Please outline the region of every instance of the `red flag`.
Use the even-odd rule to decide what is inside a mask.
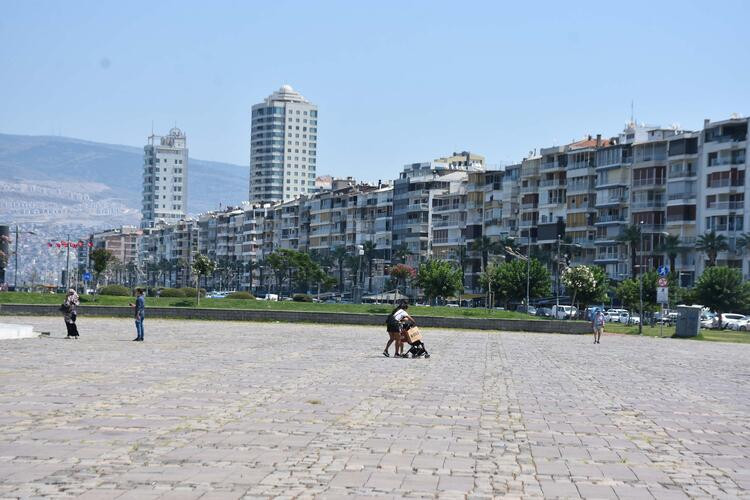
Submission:
[[[51,242],[48,242],[48,247],[52,247],[53,246]]]
[[[57,242],[59,243],[56,243],[56,247],[59,248],[61,247],[61,243]]]
[[[93,247],[93,242],[88,242],[88,246],[90,247]]]

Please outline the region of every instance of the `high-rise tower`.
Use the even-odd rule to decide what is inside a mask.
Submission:
[[[280,89],[252,108],[251,148],[249,198],[251,202],[272,202],[286,200],[313,192],[315,188],[317,140],[317,106],[310,102],[288,85],[283,85]]]
[[[153,227],[156,221],[174,222],[184,217],[186,213],[187,201],[188,150],[186,146],[186,135],[177,127],[171,129],[168,136],[149,135],[148,143],[144,148],[143,193],[142,228]]]

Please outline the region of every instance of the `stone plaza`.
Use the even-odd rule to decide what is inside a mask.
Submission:
[[[387,338],[383,328],[306,324],[146,320],[146,342],[130,342],[136,332],[130,319],[79,318],[80,340],[65,340],[62,318],[2,317],[3,322],[33,324],[36,331],[52,332],[50,337],[0,342],[0,498],[56,497],[157,499],[369,496],[447,498],[538,497],[631,498],[750,497],[750,345],[606,335],[597,346],[589,336],[424,329],[424,340],[431,359],[387,359],[381,354]]]

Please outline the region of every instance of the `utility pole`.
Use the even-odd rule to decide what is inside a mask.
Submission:
[[[69,268],[70,258],[70,236],[68,233],[67,237],[66,242],[67,253],[66,251],[66,294],[70,287],[70,272]]]
[[[18,267],[18,249],[19,231],[19,227],[16,223],[15,234],[15,247],[14,258],[15,262],[14,267],[14,291],[18,291],[17,285]]]
[[[560,263],[560,256],[561,236],[559,233],[557,236],[557,250],[555,262],[556,278],[556,309],[555,315],[557,316],[559,309],[559,293],[560,289],[559,285],[560,277],[560,269],[559,271]]]
[[[644,223],[641,219],[639,227],[640,251],[641,255],[639,260],[641,264],[640,263],[639,270],[639,298],[640,306],[639,331],[639,335],[642,335],[643,332],[642,327],[644,319],[643,314],[643,223]]]
[[[526,295],[526,313],[529,314],[530,300],[530,229],[527,233],[527,272]]]

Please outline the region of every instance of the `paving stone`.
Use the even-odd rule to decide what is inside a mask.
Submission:
[[[80,318],[81,341],[63,341],[64,327],[60,318],[3,318],[35,324],[35,329],[54,332],[51,338],[7,341],[0,363],[0,498],[199,498],[204,499],[381,497],[404,498],[531,498],[538,497],[633,498],[748,497],[750,488],[750,389],[747,367],[750,346],[606,335],[601,345],[590,344],[590,337],[544,334],[425,330],[425,341],[433,355],[429,360],[386,359],[379,354],[387,338],[379,328],[327,325],[150,320],[145,343],[132,343],[132,321],[84,317]],[[346,356],[331,355],[346,346]]]

